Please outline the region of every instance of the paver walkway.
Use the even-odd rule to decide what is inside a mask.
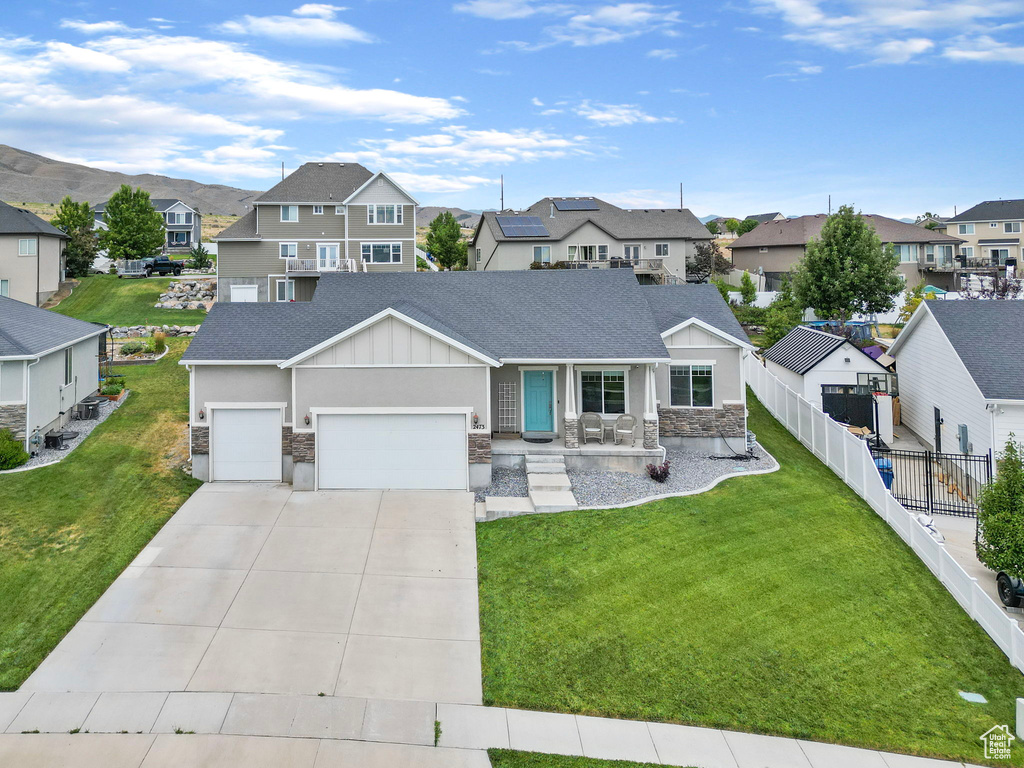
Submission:
[[[399,700],[442,701],[477,704],[482,702],[473,497],[470,493],[389,491],[293,493],[289,488],[248,484],[208,484],[194,494],[23,685],[22,692],[152,692],[193,691],[332,695]]]

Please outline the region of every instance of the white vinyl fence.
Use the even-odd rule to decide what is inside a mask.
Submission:
[[[759,363],[756,357],[749,355],[745,361],[747,381],[760,401],[785,427],[872,507],[914,551],[963,608],[990,636],[1017,669],[1024,671],[1024,632],[958,563],[887,490],[875,466],[867,444],[788,387]]]

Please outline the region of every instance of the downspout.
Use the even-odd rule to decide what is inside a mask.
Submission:
[[[189,378],[189,406],[188,429],[188,439],[189,461],[192,462],[193,458],[192,447],[193,443],[192,436],[192,426],[194,410],[194,367],[187,364],[184,366],[188,372]]]
[[[30,432],[29,426],[30,422],[29,418],[30,414],[30,396],[31,390],[30,383],[31,375],[29,369],[34,365],[40,362],[41,358],[37,358],[25,366],[24,389],[26,408],[25,421],[26,449],[28,449]]]

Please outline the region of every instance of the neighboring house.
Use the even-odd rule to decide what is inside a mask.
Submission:
[[[57,291],[64,278],[65,264],[64,250],[68,236],[31,212],[0,202],[0,295],[33,305],[41,305]]]
[[[469,246],[469,269],[482,271],[528,270],[532,264],[547,265],[559,263],[578,269],[629,267],[645,282],[685,281],[687,260],[692,257],[697,243],[710,241],[714,237],[689,209],[622,209],[600,199],[588,198],[544,198],[523,211],[484,211]]]
[[[744,217],[743,221],[750,219],[757,221],[759,225],[775,221],[779,221],[787,218],[780,212],[771,212],[769,213],[750,215]]]
[[[1022,226],[1024,222],[1024,199],[985,201],[945,221],[945,231],[963,241],[959,249],[964,269],[985,274],[1001,273],[1009,263],[1016,265],[1016,272],[1020,272],[1022,253]]]
[[[1024,332],[1024,302],[1009,300],[923,301],[888,351],[895,359],[900,386],[901,420],[931,449],[950,453],[999,454],[1011,434],[1019,441],[1024,441],[1024,359],[1016,350],[1016,344]]]
[[[0,298],[0,429],[8,429],[28,446],[32,436],[62,425],[70,419],[77,404],[98,390],[99,360],[107,327],[81,321],[8,298]]]
[[[813,405],[839,421],[860,426],[873,426],[871,393],[877,391],[894,392],[893,376],[886,368],[844,337],[828,333],[804,326],[798,326],[764,352],[765,367],[790,388],[801,395]]]
[[[383,172],[373,173],[357,163],[305,163],[254,201],[254,208],[215,238],[219,251],[217,263],[221,300],[233,302],[273,302],[310,301],[320,275],[341,272],[416,271],[416,201]]]
[[[734,240],[738,237],[737,233],[728,228],[727,223],[730,219],[730,217],[719,217],[712,220],[718,225],[718,233],[712,236],[716,239],[721,239]]]
[[[927,216],[915,221],[915,225],[922,227],[939,231],[946,231],[946,228],[948,219],[943,217],[931,216]]]
[[[770,280],[777,281],[790,272],[803,257],[808,241],[820,237],[821,231],[828,217],[824,213],[768,222],[743,235],[731,244],[733,266],[738,269],[757,274],[761,270]],[[950,289],[953,280],[955,248],[960,242],[959,238],[878,215],[863,214],[863,218],[871,224],[883,243],[892,244],[900,260],[899,270],[909,286],[913,286],[925,279],[941,288]]]
[[[187,251],[202,241],[202,217],[199,211],[176,199],[150,199],[153,206],[163,219],[166,233],[163,251],[167,253]],[[94,222],[94,229],[101,230],[108,229],[104,219],[104,214],[107,202],[93,206]]]
[[[324,274],[312,301],[281,304],[216,304],[182,358],[190,373],[190,426],[193,475],[204,480],[290,481],[298,489],[363,488],[479,488],[490,483],[492,463],[519,464],[533,448],[524,436],[560,449],[573,466],[612,467],[641,472],[646,464],[664,459],[663,444],[687,444],[701,450],[744,451],[746,430],[745,387],[741,360],[751,346],[714,286],[641,286],[629,270],[544,271]],[[608,426],[627,413],[635,418],[635,446],[581,442],[579,420],[583,411],[600,414]]]

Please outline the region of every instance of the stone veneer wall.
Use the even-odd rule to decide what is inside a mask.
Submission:
[[[292,454],[294,462],[299,463],[313,463],[315,456],[315,433],[311,432],[292,433]]]
[[[0,430],[9,429],[16,440],[22,441],[26,439],[26,433],[27,413],[25,404],[16,404],[0,406]]]
[[[643,445],[644,449],[651,450],[656,449],[659,444],[659,425],[657,421],[644,419],[643,424]]]
[[[209,426],[191,426],[191,448],[192,454],[209,454]]]
[[[564,420],[564,447],[571,449],[579,448],[579,424],[578,419],[572,419],[568,418]]]
[[[292,427],[286,426],[282,426],[282,455],[292,455],[292,448],[293,436]]]
[[[729,438],[746,437],[745,408],[744,403],[725,403],[722,409],[678,408],[659,408],[660,433],[661,437]]]
[[[478,433],[470,432],[468,440],[469,460],[469,464],[490,464],[492,461],[491,438],[489,433]]]

